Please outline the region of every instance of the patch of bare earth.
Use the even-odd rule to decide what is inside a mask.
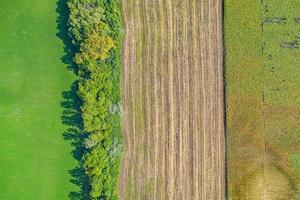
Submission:
[[[225,160],[223,88],[222,49],[222,17],[221,0],[121,0],[124,25],[124,40],[122,58],[122,122],[125,144],[125,152],[122,159],[119,186],[119,199],[131,199],[135,200],[144,199],[187,199],[220,200],[225,198]]]

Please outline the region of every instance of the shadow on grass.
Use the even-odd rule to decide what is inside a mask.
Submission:
[[[84,143],[85,135],[82,130],[83,130],[83,124],[82,119],[80,113],[80,107],[82,103],[80,99],[77,94],[78,85],[78,81],[74,81],[68,91],[63,91],[62,94],[63,99],[61,105],[63,109],[63,113],[61,117],[63,124],[67,125],[68,129],[63,133],[63,138],[71,143],[73,148],[72,153],[73,157],[77,160],[77,166],[73,169],[69,170],[70,175],[72,177],[70,181],[77,186],[78,186],[79,190],[77,191],[71,191],[69,194],[69,198],[73,200],[83,200],[88,199],[88,179],[84,172],[82,164],[82,160],[84,149]],[[67,5],[67,0],[58,0],[57,5],[56,11],[58,15],[57,22],[57,37],[63,41],[64,45],[64,54],[61,58],[63,63],[67,64],[67,69],[77,74],[77,68],[73,61],[75,49],[68,34],[68,29],[67,24],[68,20],[69,12]]]

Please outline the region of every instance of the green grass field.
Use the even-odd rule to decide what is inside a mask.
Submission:
[[[264,199],[262,198],[287,200],[300,199],[299,193],[300,187],[300,144],[300,69],[299,65],[300,57],[300,25],[299,21],[300,13],[300,2],[296,0],[281,1],[277,0],[225,0],[225,36],[226,58],[227,124],[228,191],[229,199]]]
[[[67,128],[62,122],[61,118],[63,109],[61,103],[63,99],[62,92],[69,89],[75,77],[67,69],[67,65],[63,63],[61,59],[64,54],[64,45],[62,40],[56,36],[57,32],[57,0],[0,0],[0,7],[0,88],[0,199],[7,200],[49,200],[68,199],[69,192],[78,190],[75,185],[70,182],[71,177],[68,172],[75,167],[76,163],[71,153],[72,149],[69,141],[64,140],[63,134]]]

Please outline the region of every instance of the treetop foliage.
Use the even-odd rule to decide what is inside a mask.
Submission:
[[[99,199],[117,199],[117,183],[120,155],[122,149],[119,112],[111,112],[113,105],[115,110],[119,109],[114,107],[120,103],[120,91],[119,86],[121,33],[120,8],[118,0],[68,0],[68,6],[70,11],[69,20],[69,32],[73,43],[77,48],[77,52],[75,52],[74,62],[78,67],[78,76],[79,82],[77,93],[83,103],[81,107],[81,115],[83,122],[83,132],[87,135],[87,139],[83,142],[85,150],[82,164],[89,179],[89,197],[94,200]]]

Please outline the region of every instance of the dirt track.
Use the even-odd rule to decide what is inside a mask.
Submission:
[[[119,189],[120,199],[162,199],[179,200],[183,199],[220,200],[225,198],[224,139],[222,45],[222,25],[221,0],[121,0],[124,23],[124,36],[122,80],[122,122],[125,144],[125,151],[122,161]]]

